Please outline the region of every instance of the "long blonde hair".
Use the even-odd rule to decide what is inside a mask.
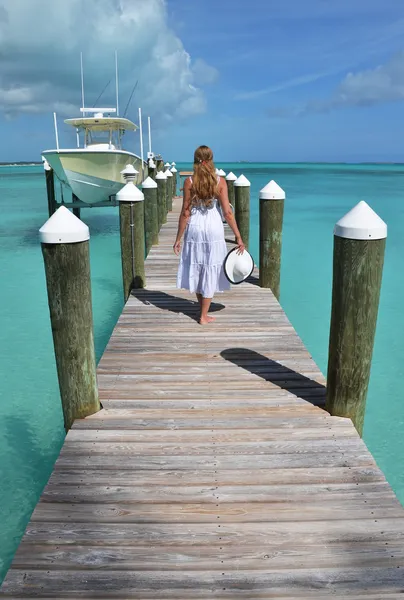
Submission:
[[[202,145],[195,150],[194,157],[194,170],[191,188],[191,206],[201,205],[206,207],[210,207],[214,198],[216,197],[218,190],[218,181],[213,160],[213,151],[207,146]]]

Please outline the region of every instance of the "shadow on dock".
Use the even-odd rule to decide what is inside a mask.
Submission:
[[[183,314],[188,317],[198,322],[200,313],[198,302],[175,296],[160,291],[143,289],[133,289],[131,294],[144,304],[154,305],[157,308],[179,314]],[[212,302],[209,312],[216,312],[224,309],[226,307],[223,304]]]
[[[325,386],[261,354],[249,349],[243,348],[231,348],[222,351],[220,354],[224,359],[264,379],[304,400],[318,407],[324,408],[325,404],[326,390]]]

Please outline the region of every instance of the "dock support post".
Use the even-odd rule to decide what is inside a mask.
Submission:
[[[48,205],[48,212],[50,218],[56,210],[55,186],[54,183],[54,173],[52,168],[46,162],[45,167],[45,174],[47,195]]]
[[[249,246],[250,214],[250,182],[243,174],[234,181],[236,206],[235,209],[235,217],[241,236],[247,250]]]
[[[117,193],[116,198],[119,202],[120,224],[121,253],[122,259],[123,290],[125,304],[130,294],[132,289],[143,288],[145,285],[145,268],[144,264],[145,254],[144,199],[144,195],[135,185],[133,179],[136,175],[124,173],[128,167],[122,172],[128,183]]]
[[[173,197],[176,198],[177,196],[177,191],[178,187],[177,182],[177,172],[178,172],[174,164],[171,169],[171,172],[173,176]]]
[[[80,216],[81,212],[80,207],[76,207],[78,208],[73,208],[73,213],[76,217],[80,219]],[[79,200],[79,198],[74,194],[72,194],[72,201],[74,202],[78,202]]]
[[[361,436],[362,435],[366,402],[376,326],[387,232],[387,226],[380,218],[365,202],[361,201],[336,224],[334,231],[333,284],[329,352],[326,409],[332,415],[350,418]]]
[[[158,244],[159,231],[158,226],[158,215],[157,192],[157,184],[150,176],[142,183],[142,188],[144,196],[145,227],[146,256],[147,256],[152,246]]]
[[[161,158],[157,158],[155,162],[156,162],[156,167],[158,172],[162,171],[164,168],[164,160]]]
[[[167,209],[166,209],[167,179],[166,175],[163,171],[159,171],[156,176],[156,182],[158,186],[157,192],[158,208],[158,228],[160,232],[162,224],[166,222]]]
[[[280,297],[281,252],[285,192],[276,182],[272,180],[260,191],[260,229],[259,236],[260,241],[259,252],[259,278],[260,286],[264,288],[270,288],[278,301]]]
[[[93,329],[89,251],[89,231],[87,226],[73,215],[67,208],[62,206],[56,212],[44,225],[40,230],[40,236],[45,268],[49,306],[55,354],[65,429],[69,430],[74,420],[86,417],[100,410],[97,385]]]
[[[168,212],[172,211],[173,189],[173,185],[174,177],[173,179],[173,174],[168,167],[165,172],[167,179],[167,199],[166,206],[167,212]]]
[[[236,175],[232,172],[231,172],[225,177],[226,181],[228,193],[229,201],[233,207],[235,213],[236,210],[235,191],[234,187],[234,183],[237,179]]]

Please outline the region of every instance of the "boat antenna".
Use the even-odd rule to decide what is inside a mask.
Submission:
[[[142,183],[144,179],[144,157],[143,138],[142,117],[142,109],[140,108],[138,109],[139,113],[139,120],[140,136],[140,140],[141,160],[141,165]]]
[[[118,59],[117,52],[115,49],[115,69],[116,89],[116,114],[119,118],[119,94],[118,75]]]
[[[151,119],[149,115],[148,118],[148,128],[149,146],[149,154],[153,153],[152,152],[151,132]]]
[[[125,109],[124,114],[123,116],[125,117],[131,101],[134,93],[137,87],[139,80],[137,80],[133,88],[127,104]]]
[[[84,115],[85,100],[84,97],[84,82],[83,63],[83,55],[81,51],[80,53],[81,73],[81,87],[82,101],[83,117]]]
[[[58,153],[59,151],[59,143],[58,132],[57,121],[56,112],[53,113],[54,119],[54,126],[56,142],[56,146]]]
[[[108,87],[111,82],[111,79],[110,79],[99,95],[97,99],[93,105],[93,108],[96,107],[97,104],[100,99]]]

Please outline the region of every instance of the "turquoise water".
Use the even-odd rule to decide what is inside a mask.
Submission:
[[[364,437],[374,456],[404,504],[404,454],[400,446],[404,435],[404,408],[402,403],[401,382],[404,370],[403,312],[404,278],[401,262],[404,251],[404,165],[242,164],[223,164],[218,165],[239,175],[243,172],[251,180],[251,249],[256,260],[258,247],[258,191],[272,178],[286,190],[282,264],[281,303],[321,369],[326,370],[331,291],[333,227],[336,221],[362,198],[388,223],[389,231],[378,325],[366,416]],[[0,312],[0,373],[1,377],[0,424],[0,582],[4,575],[32,511],[48,478],[64,437],[47,303],[43,265],[37,232],[48,216],[42,167],[22,167],[0,167],[0,267],[2,308]],[[91,231],[91,260],[96,353],[100,357],[122,308],[118,209],[85,209],[81,214]]]

